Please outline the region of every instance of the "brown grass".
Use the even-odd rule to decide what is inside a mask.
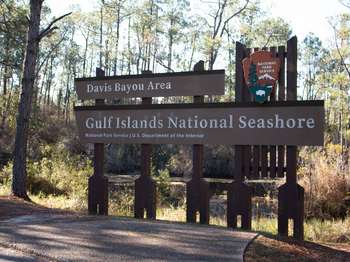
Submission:
[[[314,243],[305,241],[299,241],[289,238],[284,238],[265,234],[263,235],[259,235],[248,247],[244,255],[244,261],[249,262],[291,262],[333,262],[350,261],[350,246],[349,244],[333,245],[333,247]]]
[[[328,144],[323,150],[310,151],[305,148],[300,152],[300,156],[303,160],[299,169],[299,183],[305,188],[305,213],[306,217],[315,217],[321,219],[326,219],[337,218],[346,216],[347,209],[349,210],[350,206],[347,206],[344,200],[350,192],[350,168],[348,164],[345,160],[347,157],[342,155],[341,147],[338,145]]]

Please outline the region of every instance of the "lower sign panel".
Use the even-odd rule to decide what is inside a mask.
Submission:
[[[90,143],[157,144],[216,144],[239,145],[324,145],[324,109],[322,101],[315,101],[315,103],[300,103],[279,105],[283,103],[276,103],[272,105],[252,106],[233,104],[185,105],[157,105],[143,106],[139,109],[128,106],[82,107],[75,107],[76,119],[80,137],[83,142]]]

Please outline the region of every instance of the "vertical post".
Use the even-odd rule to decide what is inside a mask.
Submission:
[[[278,100],[280,101],[284,101],[285,99],[285,59],[286,61],[285,54],[285,46],[279,46],[278,49],[278,56],[281,62],[279,78],[278,87]],[[278,151],[277,156],[278,156],[277,165],[277,177],[284,177],[285,153],[285,146],[281,145],[277,147]]]
[[[200,224],[209,224],[209,183],[203,180],[203,145],[199,144],[193,144],[193,171],[191,180],[186,184],[186,196],[187,200],[186,217],[186,221],[192,223],[196,223],[197,212],[201,213],[200,214]],[[204,61],[199,61],[194,67],[194,71],[204,71]],[[195,104],[199,104],[204,102],[204,96],[194,96],[193,100]]]
[[[134,218],[144,218],[145,212],[146,210],[146,218],[151,219],[156,219],[156,185],[155,181],[151,178],[151,164],[152,144],[141,144],[141,175],[135,182],[135,190],[134,213]],[[146,98],[142,98],[142,104],[152,104],[152,100],[151,96]],[[142,74],[152,74],[152,71],[143,71]]]
[[[88,185],[88,210],[89,214],[108,215],[108,178],[104,176],[104,143],[94,143],[94,174],[89,178]],[[101,77],[105,76],[105,72],[101,68],[96,68],[96,76]],[[101,105],[105,104],[104,99],[96,99],[95,102],[96,105]]]
[[[296,174],[297,160],[297,146],[287,146],[287,154],[286,183],[279,188],[278,197],[278,231],[279,235],[286,236],[288,235],[288,220],[293,219],[293,237],[300,239],[304,239],[304,230],[303,226],[304,218],[304,188],[297,184]],[[294,37],[287,41],[287,100],[297,100],[297,38]]]
[[[247,230],[251,229],[251,198],[252,192],[250,187],[244,183],[243,164],[247,164],[245,157],[250,157],[250,154],[245,154],[245,150],[248,150],[248,147],[239,145],[235,147],[235,160],[234,181],[228,186],[227,199],[227,227],[237,228],[237,216],[241,214],[241,228]],[[242,102],[250,99],[249,93],[244,81],[242,60],[247,56],[247,50],[243,44],[236,42],[236,79],[235,87],[236,101]],[[250,165],[244,168],[249,170],[250,173]]]
[[[274,179],[276,176],[276,155],[277,149],[276,145],[270,145],[269,150],[269,175],[270,179]],[[272,94],[271,93],[270,101],[276,101],[276,90],[277,86],[275,86],[275,87]],[[276,47],[272,47],[271,46],[270,51],[275,59],[277,56],[277,49]]]

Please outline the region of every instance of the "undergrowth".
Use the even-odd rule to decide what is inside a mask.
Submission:
[[[343,200],[349,190],[350,175],[348,171],[349,166],[344,166],[338,158],[340,153],[338,147],[330,145],[323,150],[311,151],[301,151],[303,161],[299,170],[300,182],[305,188],[306,219],[304,224],[306,240],[317,242],[349,242],[350,236],[350,218],[346,212],[346,206]],[[69,209],[75,211],[87,211],[87,195],[88,179],[93,173],[92,163],[86,156],[70,154],[63,144],[56,144],[40,148],[41,158],[27,162],[28,186],[30,199],[39,204],[51,208]],[[185,222],[186,216],[185,190],[170,185],[169,172],[161,169],[157,174],[157,219],[164,220]],[[109,213],[112,215],[133,217],[134,189],[130,186],[110,190]],[[277,234],[277,222],[276,218],[254,217],[252,224],[253,231],[265,232],[273,234]],[[0,172],[0,195],[10,195],[12,165],[10,161]],[[222,226],[226,226],[226,215],[211,216],[210,224]]]
[[[59,144],[52,146],[44,146],[41,150],[43,157],[38,160],[27,161],[27,186],[29,195],[32,200],[46,206],[51,207],[79,210],[83,210],[87,208],[86,200],[87,196],[88,178],[93,172],[91,161],[84,157],[69,154],[65,149],[63,144]],[[0,172],[0,194],[7,195],[11,194],[12,164],[10,161]]]

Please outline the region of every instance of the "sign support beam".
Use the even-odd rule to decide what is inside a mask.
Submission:
[[[152,148],[152,144],[141,144],[141,175],[135,182],[135,190],[134,213],[134,218],[144,218],[146,213],[146,219],[156,219],[156,182],[152,179],[151,174]],[[142,105],[148,105],[152,104],[152,100],[151,96],[146,98],[142,98]],[[145,75],[152,73],[149,71],[145,71],[141,73]]]
[[[209,193],[209,183],[203,179],[204,153],[202,144],[193,144],[193,168],[192,177],[190,181],[186,184],[187,203],[186,214],[186,221],[192,223],[197,223],[197,212],[199,212],[201,224],[209,224],[209,202],[210,198]],[[194,72],[199,72],[204,71],[204,61],[199,61],[194,67]],[[199,104],[204,103],[204,96],[194,96],[193,99],[194,104]]]
[[[243,167],[244,155],[244,150],[246,150],[246,147],[238,144],[235,148],[235,160],[234,181],[228,186],[227,199],[227,226],[233,228],[237,228],[237,218],[240,214],[241,218],[241,228],[247,230],[251,230],[251,201],[252,191],[250,187],[244,183]],[[247,55],[245,46],[238,42],[236,44],[236,62],[236,72],[235,90],[236,94],[236,102],[241,102],[249,100],[250,97],[248,93],[248,89],[245,85],[243,75],[243,66],[241,62]]]
[[[104,176],[104,143],[94,143],[94,174],[89,178],[88,185],[88,213],[92,215],[98,214],[101,215],[108,215],[108,178]],[[96,68],[96,76],[100,77],[105,75],[105,72],[101,68]],[[104,99],[96,99],[95,102],[96,105],[105,105]]]
[[[282,236],[288,236],[288,225],[289,219],[293,219],[293,237],[301,240],[304,239],[304,188],[297,184],[296,174],[297,160],[297,146],[287,146],[287,160],[286,183],[278,188],[278,234]],[[297,38],[294,37],[287,41],[287,100],[297,100]]]

